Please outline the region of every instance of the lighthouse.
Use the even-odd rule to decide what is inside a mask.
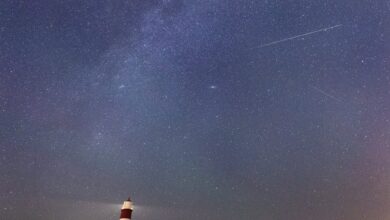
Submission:
[[[121,209],[120,220],[130,220],[132,215],[133,207],[132,201],[131,201],[130,197],[125,201],[124,202]]]

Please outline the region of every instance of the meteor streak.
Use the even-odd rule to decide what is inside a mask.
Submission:
[[[324,95],[325,96],[326,96],[336,101],[341,102],[343,101],[333,96],[318,88],[313,86],[309,86],[318,92]]]
[[[291,37],[280,40],[275,41],[255,47],[256,48],[262,48],[270,46],[281,43],[287,41],[302,37],[310,35],[321,32],[325,32],[332,29],[337,28],[342,26],[342,24],[339,24],[337,25],[313,31],[303,34],[298,35]]]

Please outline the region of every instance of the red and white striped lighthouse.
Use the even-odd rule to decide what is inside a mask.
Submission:
[[[120,220],[130,220],[132,215],[133,207],[132,200],[131,202],[130,198],[129,196],[128,200],[124,201],[123,205],[122,206],[121,211]]]

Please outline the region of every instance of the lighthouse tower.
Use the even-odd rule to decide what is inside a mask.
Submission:
[[[131,218],[132,213],[133,209],[133,205],[131,199],[130,201],[130,197],[129,196],[128,200],[124,201],[123,205],[122,206],[121,211],[120,220],[130,220]]]

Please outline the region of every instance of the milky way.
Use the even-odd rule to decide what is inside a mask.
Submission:
[[[385,1],[326,0],[322,1],[251,1],[247,0],[225,1],[134,0],[130,1],[19,1],[5,0],[0,2],[0,219],[14,220],[27,218],[33,220],[118,219],[120,204],[130,194],[135,203],[134,219],[206,220],[253,219],[281,220],[384,220],[390,218],[390,65],[390,28],[389,11]]]

